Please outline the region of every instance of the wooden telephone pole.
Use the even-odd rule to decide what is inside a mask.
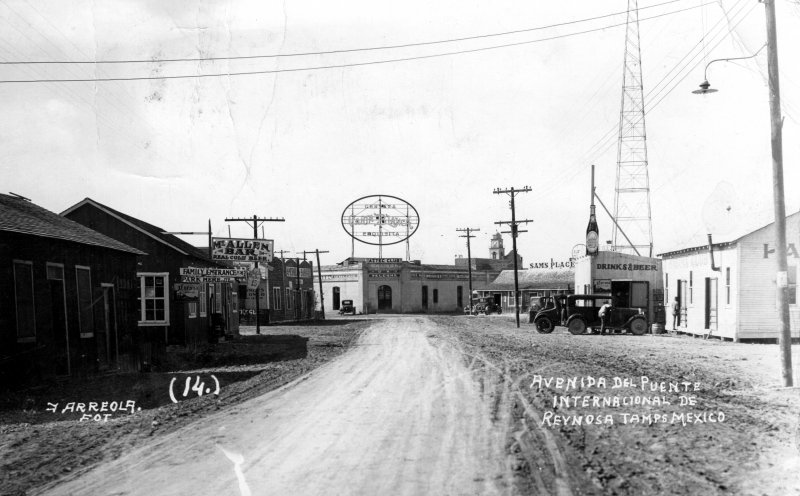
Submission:
[[[303,251],[304,257],[309,253],[315,253],[318,271],[318,279],[320,299],[321,311],[321,316],[322,320],[325,320],[325,316],[324,299],[322,283],[321,272],[321,268],[319,254],[322,253],[329,253],[329,251],[320,251],[318,248],[313,251]]]
[[[258,239],[258,227],[264,222],[284,222],[285,218],[259,218],[256,214],[251,218],[226,218],[225,222],[245,222],[252,226],[253,230],[253,238],[254,240]],[[256,294],[255,300],[256,310],[256,330],[257,334],[260,334],[260,288],[260,274],[259,276],[259,287],[257,287],[255,292]],[[254,267],[258,269],[258,261],[255,261]]]
[[[517,190],[513,187],[504,190],[497,188],[492,192],[495,194],[509,194],[510,198],[510,206],[512,217],[511,221],[499,221],[494,223],[499,225],[506,224],[510,224],[511,230],[502,232],[511,234],[514,256],[514,292],[516,320],[516,327],[520,328],[519,303],[518,264],[518,257],[516,240],[518,233],[528,231],[518,229],[519,223],[529,223],[533,220],[517,220],[515,213],[515,196],[519,193],[530,192],[531,188],[527,186]]]
[[[472,312],[473,304],[473,300],[472,296],[473,292],[472,280],[471,257],[470,238],[474,238],[475,236],[470,234],[473,232],[477,232],[481,230],[477,228],[457,228],[456,231],[461,232],[467,233],[458,237],[466,238],[466,242],[468,251],[468,263],[469,285],[469,303],[470,315]]]

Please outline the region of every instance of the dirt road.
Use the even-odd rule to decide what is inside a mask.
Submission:
[[[191,494],[195,495],[312,494],[510,494],[511,481],[504,464],[505,420],[491,417],[506,409],[497,408],[496,398],[476,381],[456,347],[443,341],[427,339],[434,326],[425,317],[400,317],[377,322],[363,334],[354,349],[297,382],[201,420],[70,481],[59,484],[44,494]]]

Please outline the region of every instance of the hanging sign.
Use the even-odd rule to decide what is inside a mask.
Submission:
[[[378,245],[388,245],[400,243],[406,240],[415,233],[419,225],[419,215],[415,208],[407,202],[397,197],[386,195],[371,195],[357,199],[346,207],[342,213],[341,222],[344,229],[352,238],[365,244]]]
[[[257,239],[223,238],[212,238],[212,260],[219,260],[249,261],[256,262],[268,262],[272,261],[274,243],[273,240]]]
[[[236,268],[225,268],[203,267],[199,268],[191,267],[181,267],[179,273],[183,283],[204,283],[231,282],[237,278],[246,278],[246,272],[244,269]]]

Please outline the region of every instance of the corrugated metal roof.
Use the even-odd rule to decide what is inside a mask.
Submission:
[[[518,271],[519,290],[538,289],[567,289],[574,286],[575,277],[573,269],[558,269],[544,270],[527,269]],[[514,290],[514,270],[503,270],[492,283],[482,286],[474,287],[478,290]]]
[[[0,231],[12,232],[22,234],[41,237],[58,239],[82,244],[107,248],[139,255],[145,255],[144,252],[113,239],[89,228],[45,209],[29,201],[7,195],[0,194]]]

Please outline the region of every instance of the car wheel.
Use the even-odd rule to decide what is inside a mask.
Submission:
[[[647,329],[647,322],[645,318],[641,317],[635,317],[631,322],[629,326],[631,332],[635,335],[642,335],[646,333]]]
[[[542,333],[548,334],[553,331],[555,326],[552,321],[549,317],[541,317],[535,321],[537,332]]]
[[[571,334],[575,335],[579,335],[583,334],[586,330],[586,325],[584,321],[580,318],[575,318],[568,323],[568,329]]]

